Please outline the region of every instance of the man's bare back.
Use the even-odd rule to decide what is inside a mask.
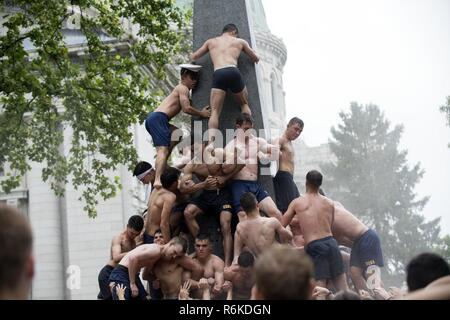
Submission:
[[[306,245],[315,240],[324,238],[332,235],[331,231],[331,227],[334,211],[333,201],[317,193],[306,193],[292,202],[287,211],[283,217],[282,222],[283,226],[289,224],[295,214],[299,222]]]
[[[233,300],[249,300],[251,295],[251,290],[254,285],[254,280],[251,274],[247,274],[241,271],[241,267],[238,265],[232,265],[229,267],[225,268],[224,273],[224,279],[232,283],[233,296]]]
[[[160,258],[163,247],[159,245],[155,244],[144,244],[139,246],[125,255],[125,257],[121,260],[119,264],[128,268],[129,268],[130,264],[130,258],[134,259],[136,263],[135,267],[138,272],[142,267],[147,267],[151,269],[156,261]]]
[[[276,229],[279,223],[279,221],[275,218],[270,218],[258,216],[256,217],[249,217],[245,220],[239,223],[237,227],[236,232],[241,242],[247,249],[249,251],[256,257],[263,251],[276,242]]]
[[[335,238],[340,244],[352,247],[354,241],[366,232],[369,228],[364,224],[344,207],[341,203],[335,201],[334,204],[335,206],[334,219],[332,227],[332,233]]]
[[[155,232],[159,229],[161,229],[162,215],[166,213],[165,211],[169,210],[169,215],[172,208],[176,201],[176,195],[173,193],[163,188],[157,189],[152,192],[149,201],[149,213],[147,216],[146,231],[149,235],[153,236]],[[166,243],[170,240],[170,236],[167,240],[165,235],[164,239]]]

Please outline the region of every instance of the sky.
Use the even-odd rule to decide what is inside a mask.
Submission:
[[[271,32],[282,39],[287,48],[288,56],[283,74],[287,119],[298,115],[306,124],[301,137],[309,147],[329,142],[331,127],[339,123],[339,111],[349,111],[350,102],[355,101],[363,105],[371,103],[380,107],[393,125],[403,124],[404,129],[399,148],[408,150],[408,161],[411,166],[419,161],[426,174],[415,189],[419,197],[432,196],[423,212],[427,220],[441,216],[441,235],[450,234],[450,150],[447,146],[450,141],[450,127],[446,126],[445,115],[438,110],[450,94],[450,1],[444,0],[262,0]]]

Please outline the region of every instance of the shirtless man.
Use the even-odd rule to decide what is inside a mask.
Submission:
[[[276,236],[277,234],[281,243],[287,243],[292,241],[292,233],[281,225],[280,221],[273,217],[263,217],[260,215],[259,208],[256,197],[251,192],[245,192],[240,199],[240,205],[247,215],[246,219],[238,223],[235,235],[234,256],[235,258],[233,262],[236,263],[244,247],[256,257],[277,241]]]
[[[224,155],[222,150],[216,149],[214,156],[219,157],[219,153],[222,152],[217,161],[201,161],[204,159],[197,159],[197,155],[205,154],[205,145],[203,142],[199,147],[201,152],[195,152],[196,156],[184,167],[182,181],[185,179],[192,179],[193,173],[202,181],[203,191],[196,197],[191,199],[184,212],[185,221],[190,232],[195,239],[199,232],[199,226],[196,220],[197,215],[207,213],[209,213],[220,216],[220,223],[223,240],[223,244],[225,260],[225,265],[230,266],[232,258],[232,249],[233,243],[231,231],[232,207],[232,201],[230,193],[228,189],[225,185],[227,181],[239,171],[244,165],[237,165],[233,167],[229,167],[226,160],[223,159]]]
[[[165,169],[161,177],[162,187],[163,187],[152,192],[149,201],[146,225],[146,230],[144,234],[144,244],[150,244],[154,242],[154,235],[157,230],[161,229],[165,243],[168,243],[171,238],[170,233],[170,216],[177,197],[175,193],[178,188],[178,179],[180,175],[180,170],[170,167]]]
[[[163,246],[156,244],[144,244],[127,253],[112,272],[110,278],[110,284],[116,286],[120,284],[125,287],[125,300],[135,299],[146,300],[146,292],[139,277],[139,270],[144,267],[152,269],[155,263],[160,259],[162,259],[170,261],[182,256],[186,253],[187,244],[185,240],[176,236]],[[113,286],[112,290],[113,294],[113,300],[119,300]]]
[[[224,283],[224,277],[223,273],[224,269],[224,261],[219,257],[213,254],[212,253],[212,248],[210,236],[207,234],[199,234],[195,240],[195,252],[192,257],[201,264],[204,270],[202,277],[203,278],[207,279],[210,286],[211,298],[217,297],[222,291],[222,287]],[[199,283],[195,281],[191,281],[192,284],[191,289],[200,289]],[[194,297],[201,298],[199,295],[200,292],[194,292],[193,295]]]
[[[381,286],[380,269],[384,264],[380,240],[377,234],[374,230],[370,229],[350,212],[340,203],[335,201],[334,204],[335,209],[334,216],[334,221],[331,228],[334,238],[342,245],[352,248],[350,255],[350,275],[353,283],[358,291],[377,288]],[[370,278],[371,280],[370,284],[365,282]]]
[[[322,174],[314,169],[306,174],[306,194],[294,200],[289,206],[282,219],[283,226],[287,226],[296,214],[305,240],[305,252],[312,258],[314,265],[317,286],[323,287],[327,287],[327,279],[331,279],[338,290],[348,290],[342,257],[337,242],[332,236],[331,227],[335,210],[333,201],[319,194],[319,188],[322,183]]]
[[[237,265],[233,265],[225,268],[224,271],[224,278],[225,282],[223,287],[226,292],[228,289],[228,293],[227,300],[250,300],[252,287],[254,286],[253,269],[255,259],[251,253],[247,251],[243,251],[239,256],[237,261]]]
[[[156,170],[155,182],[153,186],[157,189],[162,188],[161,179],[161,175],[164,171],[168,157],[176,144],[180,142],[179,140],[175,141],[171,141],[172,132],[179,128],[169,123],[170,119],[177,115],[181,110],[186,113],[195,116],[206,118],[210,117],[210,110],[208,106],[199,111],[190,105],[189,94],[189,90],[193,89],[197,83],[198,73],[200,66],[190,65],[181,65],[181,81],[174,89],[169,96],[165,98],[157,109],[149,113],[145,121],[145,127],[151,136],[157,152],[155,164]]]
[[[251,110],[248,104],[247,90],[241,74],[237,67],[239,55],[243,51],[250,57],[253,62],[258,63],[259,59],[246,40],[238,38],[238,28],[233,24],[227,24],[223,29],[221,36],[209,39],[195,52],[191,56],[192,61],[196,60],[204,55],[209,51],[212,62],[214,66],[213,81],[210,98],[211,114],[208,125],[209,129],[219,129],[219,119],[227,90],[230,89],[237,99],[241,107],[241,112],[251,114]],[[211,142],[211,132],[209,139]]]
[[[139,235],[143,228],[144,222],[142,217],[138,215],[135,215],[129,218],[126,229],[112,239],[110,257],[110,259],[106,266],[102,268],[98,276],[98,279],[100,291],[97,298],[103,300],[111,300],[111,292],[109,286],[109,278],[111,273],[124,256],[130,251],[134,249],[137,245],[135,240]]]
[[[280,151],[280,155],[278,163],[278,172],[273,180],[277,207],[282,213],[286,212],[289,205],[294,199],[300,196],[299,192],[293,178],[294,170],[294,150],[292,142],[298,138],[302,132],[304,127],[304,123],[301,119],[294,117],[289,122],[285,131],[282,136],[278,138],[274,141],[274,145],[279,146]]]
[[[161,259],[154,265],[153,272],[154,276],[158,279],[159,285],[163,295],[163,299],[177,299],[179,294],[180,288],[185,279],[185,272],[190,272],[190,277],[194,280],[199,280],[203,274],[204,270],[200,263],[188,256],[185,255],[174,260],[167,260]]]
[[[241,114],[236,120],[237,135],[233,140],[229,142],[225,148],[226,152],[235,152],[236,149],[240,151],[239,159],[244,159],[245,165],[239,172],[235,174],[229,184],[229,188],[232,194],[233,205],[233,209],[238,215],[240,221],[245,217],[245,213],[240,207],[240,198],[246,192],[250,192],[255,195],[260,209],[266,214],[271,217],[275,217],[280,221],[282,215],[269,195],[257,182],[258,176],[258,158],[265,158],[276,157],[279,150],[276,146],[270,144],[262,138],[256,137],[252,134],[248,130],[253,128],[253,120],[251,116],[247,114]]]

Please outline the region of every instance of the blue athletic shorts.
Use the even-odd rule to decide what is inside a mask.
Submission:
[[[146,129],[152,137],[153,143],[155,147],[161,146],[170,147],[171,134],[169,120],[168,116],[162,112],[150,112],[145,121],[145,125]]]
[[[254,194],[258,202],[258,203],[270,195],[255,181],[239,180],[231,180],[229,185],[229,189],[231,192],[233,205],[233,209],[234,213],[236,213],[242,210],[240,204],[240,199],[243,194],[247,192],[250,192]]]
[[[380,240],[377,234],[374,230],[370,229],[354,241],[350,257],[350,266],[354,266],[360,268],[364,270],[371,265],[376,265],[383,268],[384,263],[383,258]]]
[[[332,279],[343,273],[344,273],[344,266],[342,257],[337,241],[331,236],[323,238],[312,241],[305,247],[305,251],[312,259],[314,266],[315,279],[317,280]]]
[[[114,282],[116,287],[118,284],[122,284],[125,288],[125,300],[146,300],[147,293],[139,277],[139,274],[136,274],[135,279],[136,286],[138,287],[139,292],[137,297],[132,298],[131,291],[131,286],[130,284],[128,268],[124,266],[119,264],[112,272],[110,276],[110,283]],[[116,293],[115,286],[112,293],[113,300],[119,300],[119,299]]]

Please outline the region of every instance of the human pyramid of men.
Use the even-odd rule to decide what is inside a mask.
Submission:
[[[210,105],[199,111],[190,104],[189,92],[198,84],[200,65],[181,64],[181,81],[154,112],[150,112],[144,124],[156,148],[155,169],[148,162],[138,162],[133,173],[142,183],[153,185],[145,218],[137,215],[131,217],[125,230],[112,239],[111,259],[99,273],[100,299],[257,299],[267,297],[267,290],[282,291],[277,297],[290,299],[301,297],[303,291],[309,290],[316,295],[349,289],[349,281],[356,291],[382,288],[379,269],[384,263],[379,239],[375,231],[365,225],[339,203],[326,197],[321,189],[323,175],[314,169],[306,174],[306,192],[301,196],[293,179],[294,169],[294,149],[292,143],[303,132],[304,122],[296,117],[292,118],[281,136],[270,143],[252,133],[254,123],[245,84],[237,65],[238,57],[242,51],[258,64],[259,58],[246,41],[238,37],[238,29],[233,23],[223,27],[222,35],[208,40],[190,57],[194,61],[209,52],[214,66]],[[209,118],[207,142],[192,133],[190,140],[191,150],[189,159],[176,167],[167,166],[168,157],[181,139],[172,139],[177,128],[169,121],[181,111],[202,118]],[[222,148],[214,144],[224,99],[228,90],[233,93],[241,108],[241,113],[235,121],[235,137]],[[223,243],[224,260],[213,253],[211,235],[201,232],[197,218],[202,213],[219,217]],[[258,164],[261,159],[277,160],[279,170],[274,178],[275,202],[258,182]],[[276,278],[279,274],[294,280],[282,289]],[[192,254],[187,254],[188,242],[193,243],[195,249]],[[141,281],[141,277],[148,281],[148,293]],[[239,221],[234,229],[233,216]],[[314,276],[315,284],[309,281]]]

